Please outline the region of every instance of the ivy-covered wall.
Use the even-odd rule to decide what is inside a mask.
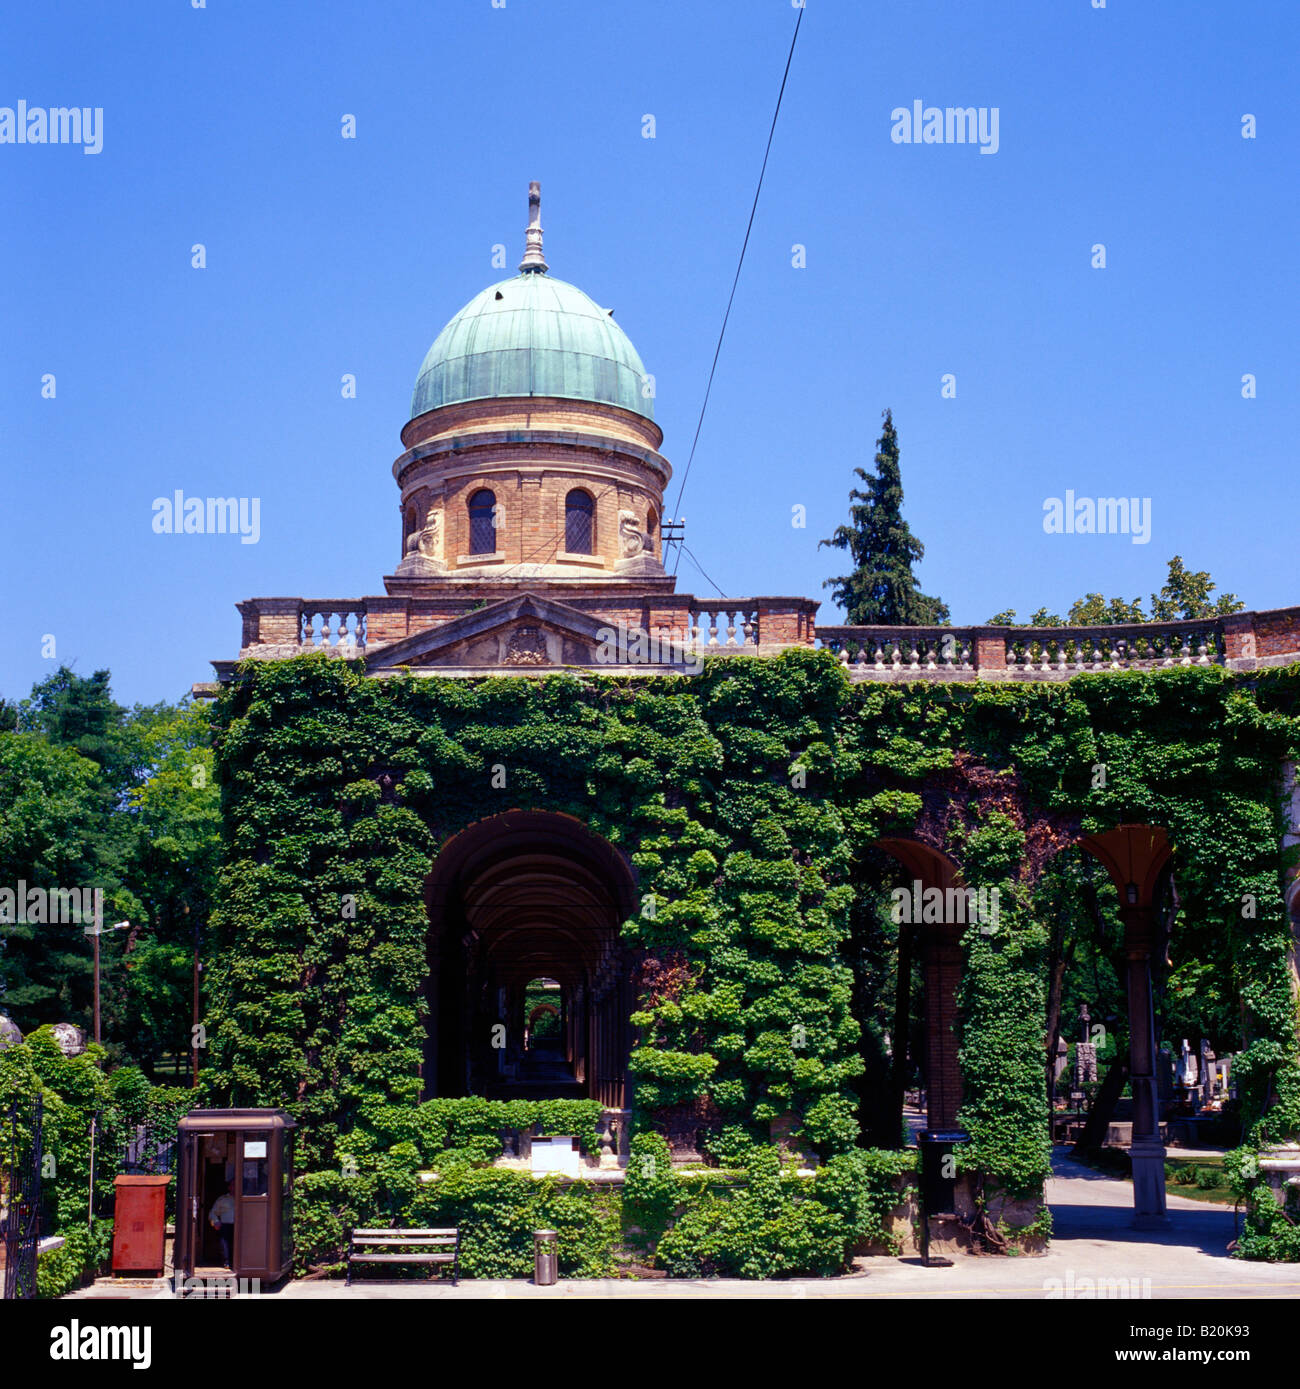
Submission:
[[[685,1112],[713,1135],[709,1146],[720,1163],[747,1163],[778,1119],[825,1159],[860,1142],[858,1081],[864,1065],[848,936],[864,858],[883,835],[914,837],[954,858],[969,885],[1002,888],[1002,929],[967,936],[961,1001],[968,1164],[1023,1192],[1042,1184],[1048,1153],[1043,1065],[1044,935],[1035,913],[1034,886],[1051,857],[1086,834],[1127,822],[1165,826],[1173,843],[1184,912],[1227,933],[1250,1034],[1236,1062],[1251,1143],[1300,1131],[1300,1082],[1279,863],[1278,765],[1300,753],[1300,669],[1236,676],[1216,668],[1084,676],[1063,684],[854,685],[827,653],[796,650],[775,659],[711,660],[700,678],[367,679],[357,666],[316,656],[247,665],[218,708],[218,754],[228,839],[209,978],[207,1089],[223,1103],[287,1105],[301,1119],[306,1170],[337,1170],[340,1152],[382,1155],[400,1141],[392,1116],[415,1107],[420,1087],[427,915],[421,890],[437,850],[466,825],[515,807],[571,814],[628,856],[646,909],[623,925],[623,942],[642,959],[632,1065],[641,1127]]]

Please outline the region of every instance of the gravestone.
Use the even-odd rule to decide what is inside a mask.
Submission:
[[[1188,1040],[1184,1037],[1178,1064],[1177,1077],[1178,1086],[1189,1090],[1197,1087],[1198,1077],[1198,1071],[1196,1058],[1191,1051]]]
[[[1172,1050],[1166,1045],[1162,1045],[1158,1051],[1156,1070],[1157,1104],[1162,1111],[1172,1103],[1175,1071],[1175,1063]]]
[[[1207,1039],[1203,1038],[1200,1045],[1201,1107],[1208,1107],[1215,1099],[1216,1056]]]
[[[1068,1067],[1068,1045],[1064,1037],[1058,1037],[1054,1053],[1054,1065],[1053,1076],[1055,1084],[1059,1084]]]

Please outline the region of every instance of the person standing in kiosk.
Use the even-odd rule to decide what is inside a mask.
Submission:
[[[234,1182],[230,1181],[227,1185],[226,1191],[214,1202],[209,1214],[209,1223],[218,1233],[223,1259],[226,1267],[233,1267],[233,1236],[235,1209]]]

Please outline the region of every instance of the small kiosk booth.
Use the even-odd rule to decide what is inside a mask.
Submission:
[[[288,1275],[292,1265],[292,1148],[296,1123],[285,1111],[273,1109],[214,1109],[192,1111],[180,1120],[174,1270],[178,1276],[201,1278],[245,1278],[271,1285]]]

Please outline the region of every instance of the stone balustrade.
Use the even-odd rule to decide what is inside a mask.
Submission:
[[[1260,612],[1244,612],[1204,620],[1092,626],[1026,627],[977,626],[957,627],[820,626],[816,634],[823,648],[834,651],[852,680],[1061,680],[1088,673],[1216,665],[1235,670],[1253,670],[1300,661],[1300,607]]]
[[[1218,621],[1027,629],[1007,635],[1004,663],[1009,670],[1033,675],[1126,669],[1149,669],[1159,667],[1224,664],[1226,656],[1222,623]]]
[[[961,672],[975,672],[975,628],[927,627],[844,627],[819,627],[818,636],[824,649],[832,650],[851,675],[893,677],[944,674],[951,676]]]
[[[237,604],[243,623],[239,658],[278,659],[321,648],[340,656],[373,651],[476,611],[474,604],[448,591],[428,595],[394,595],[345,599],[255,598]],[[704,655],[772,655],[787,646],[813,646],[816,601],[799,598],[768,597],[706,600],[687,594],[654,594],[629,608],[620,593],[592,591],[567,600],[574,609],[603,621],[633,627],[642,626],[665,647],[670,644]]]
[[[759,609],[753,600],[720,600],[713,602],[698,600],[692,604],[688,613],[687,646],[704,654],[757,654],[759,645]]]
[[[951,627],[815,626],[815,600],[771,597],[701,599],[685,594],[658,594],[642,609],[615,606],[617,600],[592,592],[567,600],[573,611],[606,623],[613,620],[644,629],[666,649],[670,644],[700,655],[775,655],[788,647],[817,645],[834,652],[852,680],[1053,681],[1088,673],[1216,666],[1245,671],[1300,662],[1300,607],[1233,614],[1200,621],[1048,627],[956,626]],[[374,653],[476,611],[462,599],[439,593],[431,597],[395,595],[354,599],[258,598],[237,604],[244,623],[240,658],[280,658],[318,649],[340,657]],[[226,679],[233,662],[217,662],[218,674]]]
[[[299,641],[304,648],[338,648],[342,650],[363,651],[366,646],[367,612],[365,603],[354,600],[303,600],[301,607]]]

